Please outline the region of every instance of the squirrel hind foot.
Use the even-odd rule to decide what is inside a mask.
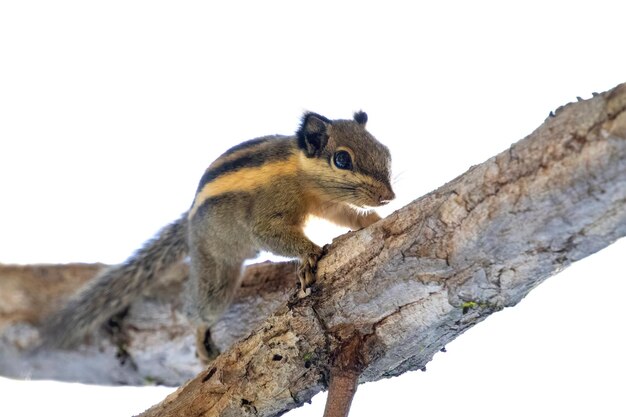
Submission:
[[[210,330],[207,326],[198,326],[196,333],[196,354],[203,364],[207,365],[213,361],[220,353],[218,348],[213,341]]]

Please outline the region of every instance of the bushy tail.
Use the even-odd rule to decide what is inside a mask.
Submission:
[[[181,218],[165,227],[132,256],[123,263],[106,269],[93,279],[60,310],[52,315],[42,328],[42,346],[65,348],[76,344],[87,334],[129,305],[137,298],[171,266],[183,259],[188,253],[186,237],[187,214],[185,213]]]

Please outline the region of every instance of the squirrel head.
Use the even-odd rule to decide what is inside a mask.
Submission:
[[[301,161],[302,169],[317,192],[325,200],[346,203],[361,209],[384,205],[396,197],[390,183],[391,169],[391,157],[388,149],[366,130],[367,115],[363,110],[355,113],[352,120],[331,120],[316,113],[306,112],[303,116],[297,134],[298,145],[303,154]]]

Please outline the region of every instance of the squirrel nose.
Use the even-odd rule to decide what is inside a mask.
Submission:
[[[382,205],[388,204],[389,202],[395,198],[395,193],[391,190],[387,190],[379,195],[379,203]]]

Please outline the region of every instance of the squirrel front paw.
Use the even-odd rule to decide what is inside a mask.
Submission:
[[[381,220],[381,216],[377,214],[378,213],[372,211],[364,215],[357,216],[358,228],[359,229],[365,228],[375,223],[380,220]]]
[[[297,271],[298,279],[299,279],[301,295],[307,296],[310,292],[310,286],[315,282],[316,278],[317,263],[321,256],[322,252],[321,247],[318,251],[310,253],[302,259]]]

